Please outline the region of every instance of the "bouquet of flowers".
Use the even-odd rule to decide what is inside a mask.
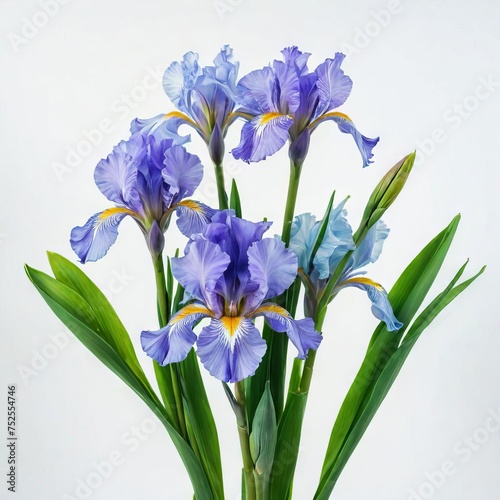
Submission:
[[[460,217],[455,217],[407,266],[389,293],[379,283],[365,276],[365,268],[378,259],[390,230],[381,219],[405,186],[414,163],[414,152],[396,163],[374,187],[356,231],[347,220],[347,198],[338,201],[334,190],[321,219],[309,213],[294,215],[300,180],[314,131],[324,121],[334,121],[342,133],[351,135],[361,155],[363,168],[370,166],[378,139],[363,136],[344,112],[337,111],[351,93],[352,81],[341,68],[345,56],[339,52],[310,71],[307,65],[309,55],[293,47],[282,50],[283,58],[238,79],[238,65],[229,46],[223,47],[211,66],[200,67],[197,54],[190,52],[166,69],[162,85],[176,110],[147,119],[134,119],[130,136],[115,146],[109,156],[98,163],[94,175],[96,185],[111,205],[72,230],[70,242],[82,265],[103,258],[117,239],[119,223],[130,216],[139,226],[151,255],[155,275],[159,329],[139,333],[143,352],[137,355],[128,332],[105,296],[78,266],[56,253],[47,254],[54,277],[26,266],[27,275],[49,306],[75,336],[146,403],[168,431],[186,468],[197,500],[224,499],[223,475],[217,430],[200,371],[200,364],[220,382],[234,416],[242,454],[242,499],[291,499],[302,428],[318,348],[320,353],[324,322],[329,305],[344,288],[353,287],[365,291],[372,304],[371,311],[380,322],[372,336],[360,368],[334,421],[314,499],[329,498],[341,473],[393,383],[419,336],[441,311],[485,270],[460,283],[466,262],[443,291],[421,308],[451,245]],[[272,222],[246,220],[235,180],[228,193],[224,169],[227,130],[242,119],[241,140],[229,154],[247,163],[260,162],[287,146],[290,163],[289,185],[280,236],[270,236]],[[210,207],[192,198],[204,176],[201,160],[185,147],[191,137],[179,134],[180,125],[188,125],[204,140],[215,171],[219,207]],[[163,252],[172,217],[187,241],[183,254],[164,258]],[[148,380],[140,364],[149,357],[153,359],[156,386]],[[297,352],[293,365],[287,369],[288,347]]]

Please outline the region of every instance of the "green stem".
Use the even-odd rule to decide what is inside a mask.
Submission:
[[[228,199],[225,188],[224,174],[224,170],[222,164],[214,164],[215,175],[218,195],[219,209],[223,210],[228,208]]]
[[[296,166],[292,161],[290,164],[290,173],[287,197],[284,216],[282,234],[282,239],[287,246],[289,245],[292,225],[300,180],[302,166]]]
[[[165,274],[162,253],[159,256],[153,259],[153,263],[155,271],[155,277],[157,292],[157,301],[160,329],[167,325],[169,320],[168,299]],[[170,364],[169,367],[175,403],[175,407],[179,424],[180,432],[184,440],[188,441],[187,431],[181,392],[180,382],[178,376],[177,366]]]
[[[309,390],[312,378],[316,355],[317,351],[313,350],[309,350],[307,358],[305,362],[300,383],[297,392],[303,393],[307,393]],[[323,312],[319,314],[315,322],[315,327],[316,331],[321,332],[323,327],[324,320],[326,315],[326,309]]]
[[[245,476],[246,494],[246,500],[256,500],[256,487],[254,473],[254,465],[250,450],[250,446],[247,420],[246,416],[245,399],[244,383],[241,381],[235,383],[235,396],[240,408],[239,416],[237,419],[237,423],[241,450],[243,463],[243,468]]]

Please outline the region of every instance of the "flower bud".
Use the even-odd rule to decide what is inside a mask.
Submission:
[[[221,165],[223,161],[225,150],[224,140],[221,132],[219,124],[216,122],[212,131],[209,142],[208,147],[209,152],[212,162],[216,165]]]
[[[310,141],[310,132],[306,127],[300,134],[297,138],[293,140],[289,148],[289,157],[292,163],[297,167],[301,167],[307,155],[309,147]]]
[[[163,250],[165,241],[163,232],[161,230],[156,220],[155,220],[152,225],[146,237],[147,244],[150,252],[153,258],[157,258],[161,254]]]

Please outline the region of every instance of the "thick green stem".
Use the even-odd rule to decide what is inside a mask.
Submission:
[[[287,246],[289,245],[292,225],[300,180],[302,166],[296,166],[291,161],[290,168],[290,173],[288,190],[283,223],[282,235],[282,239]]]
[[[157,303],[160,329],[167,325],[169,320],[168,299],[165,274],[162,253],[159,256],[153,259],[153,263],[155,271],[155,277],[157,292]],[[170,363],[169,367],[172,384],[172,388],[175,401],[175,406],[180,433],[187,442],[188,438],[180,385],[177,367]]]
[[[228,208],[228,199],[227,194],[225,188],[224,174],[224,170],[222,164],[214,164],[215,175],[218,195],[219,209],[223,210]]]
[[[235,383],[235,396],[240,408],[239,416],[237,422],[239,437],[243,463],[243,468],[245,477],[246,493],[246,500],[256,500],[256,487],[254,475],[254,465],[250,449],[249,434],[246,414],[244,385],[243,380],[239,382]]]

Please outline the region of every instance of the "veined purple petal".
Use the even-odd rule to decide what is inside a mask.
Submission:
[[[219,246],[206,239],[198,238],[188,246],[188,252],[183,258],[172,258],[172,271],[174,276],[191,296],[200,300],[204,303],[211,309],[215,299],[212,293],[218,280],[227,268],[231,259],[226,253],[222,252]]]
[[[316,350],[319,346],[322,340],[322,336],[314,329],[314,321],[310,318],[306,318],[299,320],[294,320],[286,310],[275,304],[270,303],[262,305],[255,313],[255,316],[260,315],[264,316],[271,328],[277,332],[286,332],[290,340],[298,350],[298,359],[306,359],[308,350],[311,349]]]
[[[180,200],[188,196],[191,196],[199,185],[203,177],[203,167],[198,156],[188,153],[183,146],[173,146],[165,151],[163,164],[166,166],[162,171],[163,178],[170,187],[169,191],[173,194],[177,195],[176,200]]]
[[[189,52],[184,55],[182,62],[173,62],[166,70],[163,77],[163,85],[165,92],[174,105],[183,112],[189,112],[190,107],[189,96],[189,92],[193,87],[201,71],[198,62],[198,53]]]
[[[352,87],[352,81],[349,77],[345,75],[343,71],[340,67],[345,57],[343,53],[336,53],[335,59],[328,59],[316,68],[317,80],[316,84],[318,92],[319,102],[315,115],[317,117],[334,109],[340,106],[346,101],[350,94]]]
[[[184,360],[196,341],[196,335],[192,329],[194,323],[200,319],[211,315],[209,311],[202,306],[194,305],[189,305],[180,310],[177,314],[172,317],[168,325],[157,331],[143,331],[141,334],[141,344],[144,351],[160,365],[164,366],[170,363],[179,362]]]
[[[279,238],[267,238],[252,244],[248,251],[248,268],[253,282],[259,285],[259,291],[261,294],[261,302],[272,297],[276,297],[288,289],[295,279],[297,272],[297,258],[293,251],[286,248],[284,243]]]
[[[267,347],[259,332],[250,320],[242,317],[223,317],[219,319],[212,319],[210,326],[204,327],[199,336],[197,344],[197,353],[202,363],[211,375],[222,381],[234,383],[253,375],[261,361]]]
[[[175,205],[177,217],[177,225],[184,236],[191,237],[193,234],[202,233],[211,220],[216,211],[210,207],[202,203],[191,200],[184,200]]]
[[[214,60],[214,66],[208,66],[203,68],[203,75],[204,77],[202,81],[204,85],[212,83],[216,83],[220,86],[233,101],[236,97],[236,83],[239,66],[239,62],[235,61],[233,55],[233,51],[229,45],[224,45],[220,52]]]
[[[298,77],[308,72],[307,65],[307,61],[311,54],[309,53],[303,53],[295,46],[284,48],[281,52],[283,56],[285,64],[290,65],[295,67]]]
[[[72,228],[70,241],[71,246],[80,259],[82,263],[97,261],[105,255],[111,246],[116,240],[118,235],[118,226],[125,216],[130,215],[138,215],[133,212],[125,208],[117,207],[105,210],[90,217],[84,226]]]
[[[380,138],[369,138],[359,133],[352,121],[347,116],[340,113],[328,113],[318,119],[314,127],[315,129],[318,123],[327,120],[331,120],[338,124],[339,131],[352,135],[363,159],[363,167],[369,166],[372,162],[371,158],[373,157],[372,151],[378,142]]]
[[[95,169],[94,175],[94,179],[97,186],[107,199],[117,204],[127,206],[136,210],[140,207],[139,197],[136,188],[136,182],[138,163],[134,158],[127,153],[115,150],[104,160],[100,160]]]
[[[279,112],[278,105],[276,101],[276,78],[272,67],[265,67],[260,70],[254,70],[242,78],[237,85],[239,103],[249,111],[251,110],[255,115],[273,112]]]
[[[175,113],[161,114],[149,119],[143,119],[137,118],[132,121],[130,129],[132,134],[139,133],[144,136],[154,136],[156,140],[171,139],[175,145],[182,145],[191,140],[190,135],[182,136],[178,134],[178,128],[185,123],[190,124],[189,121],[183,118],[181,113],[173,112]]]
[[[375,317],[386,324],[388,331],[398,330],[404,325],[398,321],[394,314],[385,289],[379,284],[367,278],[358,277],[347,280],[338,286],[337,291],[343,288],[350,286],[358,288],[367,292],[367,294],[372,303],[372,312]]]
[[[300,98],[299,87],[299,77],[295,66],[292,61],[288,65],[284,62],[275,60],[273,64],[277,81],[279,86],[279,100],[276,104],[279,111],[283,114],[295,113],[299,105]]]
[[[241,135],[240,143],[237,148],[233,149],[231,153],[235,159],[241,159],[247,162],[258,162],[275,153],[284,146],[289,136],[288,132],[293,122],[292,118],[288,116],[275,113],[270,113],[258,116],[243,125]]]

